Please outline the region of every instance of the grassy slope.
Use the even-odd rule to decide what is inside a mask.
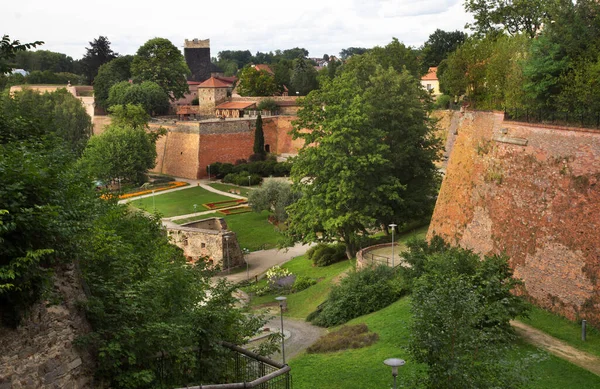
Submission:
[[[578,349],[595,355],[600,357],[600,331],[588,325],[587,332],[587,339],[585,342],[581,340],[581,324],[573,322],[569,320],[534,306],[528,318],[519,318],[522,322],[538,329],[569,344]]]
[[[194,212],[193,204],[197,204],[197,211],[209,210],[201,204],[229,200],[231,200],[231,197],[223,196],[206,190],[200,187],[192,187],[192,188],[161,194],[156,194],[154,199],[157,211],[164,217],[170,217]],[[129,204],[153,213],[153,196],[142,199],[133,201]]]
[[[386,358],[395,357],[405,359],[408,363],[400,369],[399,383],[406,382],[406,377],[414,377],[422,367],[412,361],[406,349],[409,337],[408,327],[411,319],[410,308],[410,298],[406,297],[377,312],[352,320],[349,324],[366,323],[372,331],[379,333],[380,339],[375,345],[366,348],[326,354],[301,354],[290,361],[295,389],[319,388],[324,389],[353,388],[383,388],[391,386],[391,370],[382,363]],[[528,369],[536,379],[528,388],[561,389],[573,387],[600,388],[600,378],[578,367],[560,359],[546,354],[527,344],[518,341],[514,346],[514,357],[521,355],[541,354],[545,356],[542,361],[536,363]]]

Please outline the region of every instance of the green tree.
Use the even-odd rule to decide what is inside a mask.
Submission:
[[[168,112],[169,104],[169,97],[159,85],[154,82],[149,81],[145,81],[139,84],[133,84],[126,81],[122,81],[114,85],[110,88],[108,98],[106,102],[106,106],[134,104],[139,104],[150,114],[164,114]]]
[[[186,77],[191,73],[183,56],[177,47],[171,43],[168,39],[162,38],[155,38],[148,41],[138,49],[131,65],[131,70],[132,76],[135,82],[151,81],[157,83],[170,98],[172,101],[183,97],[189,90]]]
[[[31,48],[34,48],[45,43],[41,41],[37,41],[30,43],[22,44],[17,40],[12,40],[11,42],[9,35],[3,35],[0,41],[0,75],[8,73],[17,66],[13,62],[17,53],[20,52],[25,51]]]
[[[95,104],[106,110],[109,106],[107,101],[109,96],[109,91],[112,86],[122,81],[128,81],[131,77],[131,71],[130,69],[133,56],[124,56],[116,58],[109,62],[100,66],[98,73],[94,81],[94,92]]]
[[[35,71],[50,71],[56,73],[61,73],[65,72],[70,73],[75,73],[76,69],[72,58],[62,53],[54,52],[46,50],[37,50],[35,51],[21,51],[16,53],[15,60],[15,67],[23,69],[30,72]]]
[[[499,32],[505,32],[511,35],[523,33],[532,38],[539,32],[544,22],[547,20],[548,12],[552,4],[552,0],[465,0],[464,5],[466,11],[472,13],[475,19],[475,23],[466,25],[479,36],[482,37],[488,34],[495,34]]]
[[[288,216],[286,208],[292,204],[294,200],[294,196],[291,189],[291,185],[287,182],[283,181],[268,180],[262,186],[250,192],[248,200],[254,212],[261,212],[266,210],[272,213],[276,222],[281,223],[286,221]]]
[[[340,52],[340,58],[344,61],[353,56],[354,55],[360,55],[365,53],[370,49],[359,47],[348,47],[350,48],[342,49]]]
[[[414,320],[411,326],[412,334],[410,350],[417,362],[424,363],[428,366],[427,388],[517,388],[523,386],[523,379],[521,362],[511,362],[507,357],[508,348],[515,337],[509,321],[527,312],[526,303],[511,292],[519,283],[512,278],[512,272],[505,258],[500,256],[486,256],[483,260],[476,254],[467,250],[442,246],[442,251],[433,251],[424,244],[410,247],[412,254],[408,255],[409,262],[416,265],[419,273],[412,296],[412,308]],[[430,252],[424,255],[423,250]]]
[[[466,40],[468,35],[461,31],[456,30],[456,31],[449,32],[437,29],[429,36],[428,40],[424,43],[422,51],[423,57],[422,61],[425,67],[434,67],[439,65],[447,56],[458,48]]]
[[[84,168],[93,178],[108,182],[115,180],[142,184],[146,179],[146,172],[155,166],[156,161],[156,142],[160,133],[148,133],[145,129],[111,125],[101,134],[90,139],[80,162]]]
[[[253,150],[254,154],[263,155],[263,156],[266,154],[264,146],[264,135],[261,115],[259,114],[256,120],[256,126],[254,140]]]
[[[140,104],[127,104],[123,105],[114,105],[109,108],[110,115],[112,120],[111,123],[119,127],[129,127],[137,129],[147,129],[150,118],[149,114],[146,111]]]
[[[86,48],[86,53],[81,60],[81,64],[83,72],[89,84],[92,84],[98,72],[100,66],[118,57],[118,53],[115,53],[110,47],[110,42],[106,36],[101,36],[89,43],[90,47]]]
[[[301,59],[295,59],[293,65],[293,69],[290,81],[292,95],[298,92],[300,96],[305,96],[311,91],[318,88],[317,72],[309,60]]]
[[[241,96],[272,96],[278,89],[273,76],[267,72],[262,70],[257,70],[251,66],[247,66],[242,70],[240,74],[237,88],[238,92]]]

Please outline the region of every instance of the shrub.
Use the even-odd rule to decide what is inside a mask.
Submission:
[[[227,175],[233,172],[234,166],[234,165],[230,163],[226,163],[216,162],[212,164],[210,164],[210,173],[219,179],[222,179]],[[207,174],[208,172],[208,166],[207,168]]]
[[[298,277],[297,277],[292,288],[292,292],[294,293],[299,292],[308,288],[311,286],[316,284],[318,282],[314,279],[309,277],[304,276],[300,276]]]
[[[261,153],[255,153],[251,155],[250,155],[249,159],[248,157],[249,162],[253,162],[264,161],[266,156],[265,154]]]
[[[232,183],[236,185],[242,186],[255,185],[259,185],[263,179],[259,175],[255,174],[250,174],[246,171],[243,171],[239,173],[229,173],[223,178],[223,182],[228,183]],[[249,181],[248,176],[251,176]]]
[[[196,106],[200,105],[199,104],[199,99],[200,98],[196,97],[192,99],[191,104],[191,105]]]
[[[356,349],[365,347],[374,344],[379,338],[377,333],[370,332],[366,324],[361,324],[348,326],[344,326],[335,331],[325,335],[320,338],[312,345],[307,350],[308,353],[323,353],[332,352],[350,349]]]
[[[296,276],[292,274],[289,270],[276,265],[269,269],[266,274],[268,286],[269,286],[270,290],[279,290],[277,291],[286,290],[291,290],[296,280]]]
[[[369,268],[359,271],[349,273],[347,277],[343,278],[339,285],[333,286],[327,299],[315,312],[311,313],[307,319],[316,325],[326,327],[342,324],[356,317],[376,311],[385,307],[395,301],[407,292],[406,288],[402,287],[402,280],[395,280],[396,275],[393,269],[386,266],[380,266],[375,268]]]
[[[437,109],[448,109],[451,101],[452,100],[451,96],[445,94],[441,94],[443,95],[438,96],[434,104],[434,108]]]
[[[263,111],[270,111],[272,112],[277,110],[278,106],[276,102],[272,99],[270,98],[266,98],[268,99],[264,99],[258,103],[257,108],[258,110]]]
[[[273,165],[273,172],[272,174],[277,177],[280,177],[289,176],[291,171],[292,165],[291,163],[287,162],[281,162]]]
[[[331,245],[320,243],[307,251],[307,258],[312,261],[314,265],[319,267],[328,266],[332,264],[340,261],[346,259],[346,246],[342,243]]]

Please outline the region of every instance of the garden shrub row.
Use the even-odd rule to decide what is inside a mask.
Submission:
[[[238,173],[229,173],[223,178],[223,182],[227,183],[231,183],[239,186],[243,186],[258,185],[262,183],[263,179],[260,175],[255,174],[251,174],[246,171],[242,171]]]
[[[210,165],[210,174],[219,179],[224,179],[227,175],[244,173],[247,181],[248,174],[255,175],[262,177],[267,177],[271,176],[278,177],[288,176],[290,173],[292,164],[288,162],[278,162],[274,160],[259,161],[253,162],[247,162],[244,160],[240,160],[235,165],[230,163],[223,163],[217,162]]]

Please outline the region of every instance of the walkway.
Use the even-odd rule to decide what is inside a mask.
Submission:
[[[537,329],[518,321],[511,321],[511,324],[519,335],[528,342],[543,349],[552,354],[562,359],[566,360],[595,374],[600,376],[600,358],[596,356],[577,349],[560,340],[553,337]]]
[[[284,316],[284,333],[286,336],[284,343],[285,347],[286,362],[315,343],[321,336],[325,335],[328,331],[323,328],[315,326],[303,320],[289,318]],[[276,316],[267,322],[266,326],[273,330],[275,332],[281,332],[281,323],[278,311]],[[281,353],[277,352],[269,358],[281,363],[283,359]],[[287,335],[289,332],[289,338]]]

